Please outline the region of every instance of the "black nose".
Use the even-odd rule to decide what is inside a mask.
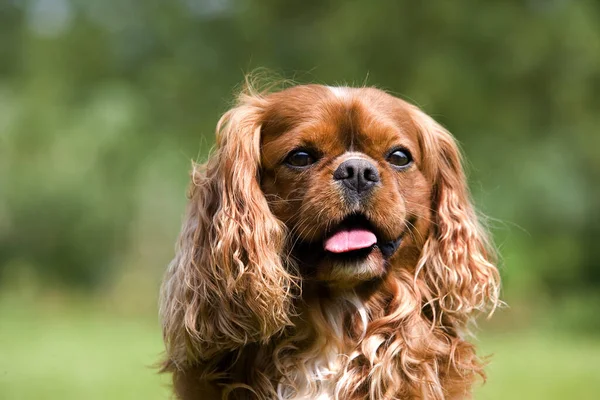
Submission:
[[[339,165],[333,174],[333,178],[344,184],[344,186],[348,192],[355,194],[363,195],[370,191],[380,180],[379,174],[376,167],[371,163],[364,159],[353,158],[346,161]]]

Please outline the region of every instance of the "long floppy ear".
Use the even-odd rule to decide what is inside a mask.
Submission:
[[[204,167],[194,166],[187,212],[180,236],[176,255],[169,267],[161,290],[161,316],[163,323],[163,333],[170,362],[180,366],[190,362],[209,359],[219,352],[233,350],[251,342],[266,341],[290,323],[291,290],[295,280],[282,264],[281,256],[285,240],[285,229],[282,223],[273,216],[259,185],[260,151],[260,126],[264,99],[259,96],[242,95],[238,106],[227,112],[217,124],[217,147]]]
[[[425,162],[425,173],[429,175],[434,183],[432,207],[434,211],[434,224],[424,247],[417,271],[417,279],[422,273],[430,298],[437,309],[463,322],[476,310],[482,311],[497,306],[499,290],[499,276],[495,263],[495,251],[488,238],[487,233],[480,224],[471,202],[466,179],[463,169],[461,155],[452,135],[430,117],[415,107],[412,111],[413,120],[420,130],[423,153],[428,158]]]

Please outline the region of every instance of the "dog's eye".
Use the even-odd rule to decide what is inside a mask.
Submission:
[[[305,150],[298,150],[290,153],[286,158],[285,163],[293,167],[306,167],[312,164],[316,161],[315,157]]]
[[[411,155],[407,150],[397,149],[392,152],[388,155],[387,159],[389,163],[396,167],[403,168],[409,166],[412,161]]]

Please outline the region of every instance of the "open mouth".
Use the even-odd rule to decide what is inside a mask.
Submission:
[[[334,225],[324,233],[321,240],[313,241],[295,241],[292,251],[300,273],[305,279],[332,282],[349,282],[353,284],[359,281],[370,281],[383,275],[387,269],[388,261],[395,253],[401,244],[405,232],[401,232],[399,236],[390,240],[390,235],[371,221],[363,214],[358,213],[347,216],[340,222]]]
[[[355,214],[347,217],[339,224],[327,234],[323,243],[323,248],[329,255],[340,258],[360,258],[368,256],[371,252],[378,248],[385,258],[389,258],[396,250],[400,245],[402,237],[392,240],[384,240],[370,221],[363,214]]]

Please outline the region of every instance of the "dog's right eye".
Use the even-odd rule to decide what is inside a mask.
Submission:
[[[299,168],[307,167],[316,162],[316,158],[306,150],[297,150],[290,153],[287,157],[285,161],[287,165],[292,167]]]

